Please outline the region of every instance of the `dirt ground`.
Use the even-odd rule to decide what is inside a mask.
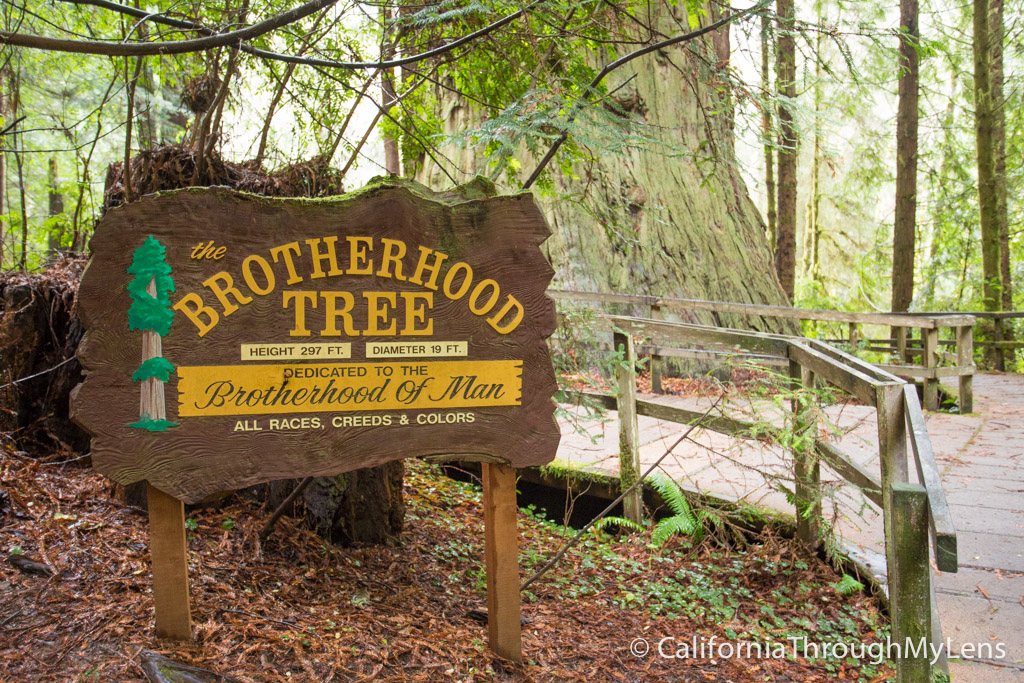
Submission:
[[[194,642],[185,644],[155,640],[146,513],[114,501],[110,483],[92,471],[86,462],[41,462],[9,450],[0,452],[0,548],[7,557],[0,565],[0,681],[145,681],[140,659],[147,650],[221,674],[207,680],[270,681],[699,681],[753,683],[792,681],[887,680],[893,670],[861,659],[794,656],[788,637],[877,643],[887,627],[873,600],[858,592],[843,596],[835,587],[841,576],[787,541],[768,535],[746,548],[729,550],[708,542],[693,547],[684,538],[655,549],[643,535],[617,538],[594,532],[524,594],[524,664],[505,662],[486,649],[482,514],[478,490],[444,477],[437,467],[410,461],[405,483],[408,514],[400,543],[389,547],[337,548],[326,544],[299,521],[285,516],[265,543],[257,535],[269,512],[255,501],[231,497],[224,506],[187,512]],[[525,510],[520,513],[522,575],[529,576],[561,546],[569,532]],[[669,654],[679,654],[681,643],[709,646],[747,641],[786,643],[786,657],[700,656],[695,648],[687,658],[657,656],[658,641]],[[629,649],[638,637],[650,644],[653,654],[638,657]],[[14,557],[40,563],[32,574]]]

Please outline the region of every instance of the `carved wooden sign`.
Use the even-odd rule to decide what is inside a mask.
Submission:
[[[187,503],[213,493],[282,478],[331,475],[411,456],[479,458],[521,467],[547,463],[554,457],[560,434],[553,417],[555,382],[545,338],[555,330],[554,304],[544,293],[553,273],[538,247],[550,232],[530,194],[499,196],[482,180],[440,196],[410,181],[376,182],[352,195],[324,200],[270,199],[220,189],[184,190],[153,196],[108,212],[96,229],[91,245],[93,255],[79,286],[78,312],[86,332],[78,353],[86,377],[73,396],[73,418],[91,434],[95,469],[123,484],[143,480]]]

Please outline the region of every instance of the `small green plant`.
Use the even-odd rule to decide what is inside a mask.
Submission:
[[[845,573],[840,580],[834,585],[835,590],[841,595],[848,595],[864,590],[864,585],[855,578]]]
[[[657,546],[662,546],[672,537],[678,534],[691,537],[695,540],[699,540],[703,537],[705,529],[704,522],[710,516],[704,511],[694,512],[679,486],[671,479],[659,473],[651,477],[651,483],[674,514],[657,522],[652,533],[652,542]]]
[[[195,531],[198,527],[197,522],[192,518],[187,518],[185,521],[185,528],[189,531]]]
[[[636,522],[622,517],[612,516],[606,516],[594,523],[593,528],[598,531],[602,531],[607,532],[608,527],[617,527],[621,530],[623,529],[636,532],[640,532],[644,531],[644,527]]]
[[[233,530],[235,526],[235,522],[230,518],[225,518],[221,524],[221,529],[228,531]]]
[[[360,607],[367,607],[370,603],[370,596],[368,591],[364,589],[365,590],[360,590],[353,594],[349,601],[353,606]]]

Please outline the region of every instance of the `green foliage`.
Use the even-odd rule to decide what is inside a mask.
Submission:
[[[126,426],[138,429],[142,429],[153,432],[161,432],[166,431],[171,427],[178,426],[178,423],[174,423],[164,419],[153,419],[146,417]]]
[[[699,541],[703,536],[705,531],[703,521],[709,517],[704,511],[693,512],[688,501],[679,486],[668,477],[660,473],[656,473],[649,480],[652,486],[657,490],[671,510],[673,514],[657,522],[652,533],[652,542],[658,546],[662,546],[671,538],[676,535],[688,536]]]
[[[847,574],[843,574],[840,580],[834,586],[836,591],[841,595],[848,595],[865,590],[864,589],[864,585],[855,578]]]
[[[645,530],[642,525],[625,518],[616,516],[606,516],[594,523],[593,528],[598,531],[607,531],[609,527],[617,527],[621,530],[627,530],[639,533]]]
[[[173,317],[173,311],[170,306],[169,292],[176,291],[171,276],[171,267],[165,261],[166,249],[151,235],[134,251],[132,263],[127,272],[136,276],[127,286],[127,290],[133,302],[128,312],[129,328],[133,330],[153,330],[163,337],[168,333]],[[151,295],[148,290],[151,283],[155,284],[156,296]]]
[[[139,368],[132,374],[132,382],[143,381],[150,378],[156,378],[163,382],[167,382],[171,373],[175,370],[174,366],[163,357],[154,357],[143,361]]]

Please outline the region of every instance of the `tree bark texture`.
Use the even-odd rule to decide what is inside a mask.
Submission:
[[[917,47],[919,41],[918,10],[918,0],[901,0],[899,59],[900,69],[898,110],[897,115],[897,158],[895,215],[893,239],[891,311],[908,311],[913,298],[916,221],[918,134],[919,63]]]
[[[823,44],[824,24],[819,7],[818,30],[815,40],[815,63],[813,92],[814,96],[814,113],[812,163],[810,192],[807,201],[805,241],[805,252],[804,271],[820,288],[822,284],[819,256],[821,231],[820,216],[820,204],[821,194],[820,190],[821,156],[823,141],[821,126],[821,117],[825,114],[822,110],[822,80],[823,74],[821,53]]]
[[[716,52],[710,37],[643,56],[610,75],[606,84],[618,103],[648,126],[647,134],[662,136],[666,143],[689,152],[672,156],[637,145],[617,156],[592,149],[593,157],[566,172],[555,164],[549,166],[555,188],[554,197],[535,192],[554,234],[541,246],[556,272],[551,287],[587,291],[640,293],[726,301],[781,304],[787,300],[774,274],[763,222],[737,168],[728,117],[708,113],[721,105],[717,86],[711,85]],[[446,167],[459,182],[489,170],[486,157],[466,148],[452,145],[442,151],[458,168]],[[441,113],[447,132],[463,131],[480,123],[483,114],[468,102],[448,97]],[[776,330],[779,321],[694,312],[679,316],[687,321]],[[416,178],[436,189],[452,185],[436,162],[427,158]],[[662,11],[651,20],[666,35],[678,34],[677,20]],[[525,150],[516,155],[528,173],[545,150],[533,157]],[[638,308],[622,311],[647,316],[648,310]],[[604,59],[594,56],[594,65],[604,65]],[[706,159],[707,149],[713,150],[713,159]]]
[[[777,218],[774,146],[772,142],[773,128],[773,122],[770,93],[771,87],[770,55],[772,41],[771,18],[766,14],[761,17],[761,63],[762,89],[764,96],[762,106],[762,120],[764,143],[764,149],[767,231],[769,243],[773,249],[777,238]]]
[[[385,133],[384,137],[385,169],[389,175],[399,175],[401,171],[401,164],[399,144],[394,135]],[[385,69],[382,73],[382,107],[385,114],[391,110],[396,99],[395,74],[393,69]],[[397,48],[394,36],[385,36],[386,44],[382,46],[381,57],[382,61],[387,61],[393,58]],[[382,25],[389,25],[392,13],[388,5],[381,5],[380,10]]]
[[[731,62],[731,25],[727,24],[712,34],[712,41],[717,59],[717,69],[723,74],[722,81],[728,83],[728,73]],[[735,124],[735,111],[732,101],[731,93],[727,87],[722,87],[720,97],[724,106],[723,114],[728,118],[728,130],[733,131]],[[723,8],[716,4],[712,4],[711,18],[716,21],[724,16]]]
[[[64,209],[63,198],[59,188],[58,168],[56,155],[49,158],[48,171],[48,215],[52,218],[62,215]],[[54,225],[50,226],[48,234],[48,246],[51,257],[60,246],[63,239],[64,227],[62,223],[59,228]]]
[[[983,278],[982,285],[983,310],[988,311],[998,311],[1001,305],[1000,284],[1000,252],[997,187],[995,175],[994,123],[991,78],[989,0],[973,0],[973,47],[976,149],[977,156]],[[990,348],[989,361],[995,363],[998,354]],[[999,334],[993,334],[994,341],[1001,341]]]
[[[1000,248],[1001,310],[1014,311],[1010,255],[1010,245],[1007,198],[1006,147],[1006,97],[1004,91],[1004,0],[989,0],[990,18],[990,76],[993,110],[994,179],[996,198],[996,211]],[[1015,353],[1013,349],[1004,349],[998,360],[999,370],[1013,366]],[[1011,327],[1003,323],[998,336],[1005,340],[1012,340]]]
[[[297,511],[321,537],[340,545],[378,545],[395,541],[403,528],[405,509],[402,491],[404,472],[404,461],[394,461],[379,467],[354,471],[333,477],[315,478],[300,495],[296,505]],[[298,479],[270,483],[267,499],[268,509],[275,510],[298,484]]]
[[[775,250],[775,267],[777,276],[788,299],[793,301],[795,286],[797,191],[797,169],[798,141],[796,125],[791,107],[796,95],[795,9],[793,0],[777,0],[776,4],[779,24],[777,34],[777,85],[779,96],[778,115],[779,125],[777,223],[777,230]]]
[[[0,269],[5,264],[6,242],[8,233],[7,206],[7,173],[6,143],[0,140]],[[0,118],[7,120],[7,69],[3,67],[0,71]]]

